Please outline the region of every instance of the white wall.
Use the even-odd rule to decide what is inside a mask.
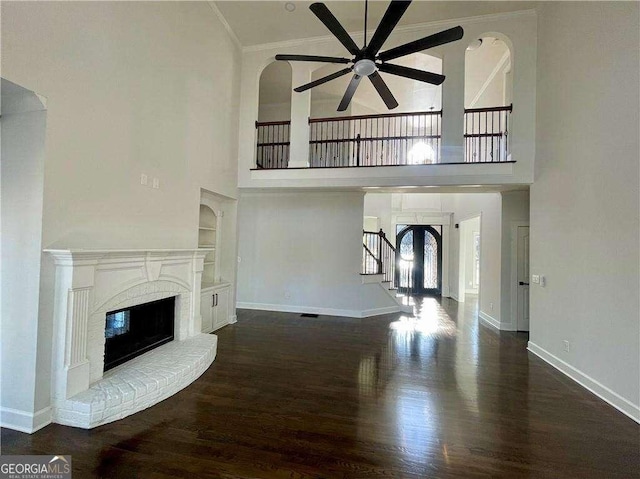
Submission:
[[[238,222],[239,232],[238,307],[351,316],[360,316],[367,311],[376,310],[383,312],[390,308],[397,311],[397,303],[376,284],[361,284],[363,193],[307,193],[243,193],[239,203]]]
[[[291,82],[292,74],[292,70],[288,62],[280,61],[274,61],[263,70],[260,76],[259,93],[259,109],[257,121],[262,122],[281,121],[290,120],[291,116],[291,92],[292,86]]]
[[[382,193],[378,194],[372,193],[366,193],[364,199],[364,216],[371,216],[379,218],[379,228],[382,229],[391,243],[395,245],[395,235],[396,237],[395,227],[392,223],[392,193]]]
[[[291,115],[291,106],[289,101],[288,103],[284,103],[260,104],[260,108],[257,121],[262,122],[282,121],[289,120]]]
[[[311,95],[310,118],[328,118],[348,116],[352,115],[352,105],[350,104],[345,111],[337,111],[337,107],[341,101],[341,97],[336,97],[332,99],[321,99],[317,98],[316,99],[312,89]]]
[[[41,256],[45,147],[46,111],[44,106],[35,94],[7,81],[2,79],[1,140],[1,201],[1,298],[0,343],[1,347],[0,390],[0,405],[3,424],[10,423],[18,425],[24,430],[30,430],[34,424],[35,391],[37,360],[39,299]]]
[[[512,243],[515,239],[512,235],[514,225],[517,224],[523,225],[529,222],[529,191],[502,192],[502,238],[501,287],[502,291],[501,304],[501,328],[508,330],[517,330],[517,320],[514,307],[512,300],[511,290],[515,287],[515,279],[511,277],[512,261]]]
[[[237,135],[240,52],[207,2],[5,2],[0,6],[2,15],[2,76],[48,98],[42,240],[43,248],[192,248],[197,246],[200,188],[234,198],[237,190]],[[42,271],[40,317],[38,327],[38,372],[35,411],[49,405],[47,361],[50,357],[52,278],[51,261],[44,260]],[[140,184],[141,172],[160,181],[159,190]],[[13,357],[4,367],[25,360]]]
[[[461,294],[464,290],[464,293],[478,294],[478,285],[473,285],[473,280],[475,269],[475,235],[480,233],[480,217],[475,217],[475,218],[463,221],[460,224],[464,253],[464,284],[460,283],[459,291]],[[460,297],[462,300],[462,295]]]
[[[505,85],[505,71],[511,68],[509,59],[510,53],[508,46],[502,41],[489,37],[485,37],[481,46],[474,50],[467,50],[465,56],[465,108],[478,108],[499,106],[504,105],[506,87],[511,85]]]
[[[2,4],[2,76],[49,98],[43,244],[47,247],[128,247],[185,248],[197,245],[199,187],[235,197],[239,66],[239,52],[207,2],[11,2]],[[140,185],[141,172],[160,179],[160,190]]]
[[[471,193],[467,194],[450,194],[442,195],[443,209],[453,212],[451,231],[450,268],[450,277],[451,295],[456,298],[465,293],[459,289],[459,260],[460,230],[454,227],[455,223],[480,215],[481,253],[479,296],[479,306],[480,316],[495,324],[500,322],[501,274],[500,264],[501,258],[501,198],[499,193]]]
[[[640,232],[639,179],[639,48],[639,6],[637,2],[547,2],[541,10],[538,37],[538,80],[536,181],[531,188],[531,273],[546,275],[547,286],[531,286],[531,344],[536,352],[640,421],[640,345],[639,254]],[[570,352],[563,351],[563,340],[570,340]],[[594,62],[594,51],[599,60]]]

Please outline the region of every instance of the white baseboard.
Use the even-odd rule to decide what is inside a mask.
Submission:
[[[365,310],[360,313],[360,316],[355,316],[358,317],[365,318],[379,315],[386,314],[396,313],[401,311],[400,304],[395,306],[391,306],[383,308],[380,308]]]
[[[237,322],[237,315],[233,315],[230,317],[229,324],[233,324]]]
[[[479,314],[479,318],[485,322],[492,327],[501,331],[516,331],[516,329],[512,323],[504,323],[499,321],[488,314],[480,310]]]
[[[502,329],[501,328],[500,322],[496,319],[486,313],[482,311],[479,311],[479,315],[478,313],[479,318],[491,326],[498,330]]]
[[[52,412],[51,407],[44,408],[34,413],[4,407],[0,407],[0,426],[6,428],[26,433],[31,434],[43,428],[52,422]]]
[[[500,330],[503,331],[510,331],[514,332],[517,331],[517,327],[512,323],[510,323],[500,322]]]
[[[460,302],[458,296],[452,293],[450,294],[450,298],[456,301],[456,302]]]
[[[615,408],[635,421],[640,423],[640,406],[634,404],[597,381],[536,344],[528,341],[528,350],[588,390]]]
[[[363,318],[377,315],[393,313],[400,311],[399,306],[393,306],[362,311],[358,310],[353,310],[313,307],[293,305],[285,305],[262,303],[238,302],[235,306],[239,309],[262,310],[279,312],[316,314],[321,315],[359,318]]]

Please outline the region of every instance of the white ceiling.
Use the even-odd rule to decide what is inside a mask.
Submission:
[[[219,1],[214,2],[243,46],[330,35],[324,26],[308,8],[312,2],[291,1],[296,7],[293,12],[287,12],[284,7],[287,2],[281,1]],[[523,1],[414,1],[400,21],[399,26],[466,17],[522,10],[533,8],[537,2]],[[364,8],[364,1],[324,1],[347,31],[356,32],[363,30]],[[371,0],[369,4],[369,22],[368,31],[373,31],[387,8],[389,2]]]

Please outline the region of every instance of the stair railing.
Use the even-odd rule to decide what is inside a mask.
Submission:
[[[363,274],[384,274],[383,281],[394,283],[395,279],[395,264],[396,252],[395,248],[387,238],[383,230],[381,229],[377,232],[363,231]]]

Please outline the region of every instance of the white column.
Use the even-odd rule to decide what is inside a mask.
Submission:
[[[311,89],[301,93],[292,92],[291,105],[290,147],[289,168],[308,167],[309,145],[309,128],[308,119],[310,115],[311,97]],[[292,62],[292,82],[293,88],[311,82],[311,67],[308,65]]]
[[[53,256],[56,266],[54,310],[53,355],[52,361],[53,381],[53,395],[58,400],[64,400],[88,388],[90,381],[90,365],[87,355],[87,344],[88,324],[91,307],[95,275],[95,267],[102,254],[85,254],[82,259],[74,257],[74,252],[62,250],[46,250]]]
[[[89,314],[89,303],[92,286],[76,288],[68,290],[67,329],[67,341],[65,355],[65,366],[67,370],[67,381],[66,396],[70,397],[89,388],[90,379],[90,366],[87,356],[87,337]]]
[[[441,163],[451,163],[464,161],[464,74],[466,44],[452,44],[446,50],[443,60],[443,73],[446,77],[442,87],[442,102],[443,106],[441,156]]]

